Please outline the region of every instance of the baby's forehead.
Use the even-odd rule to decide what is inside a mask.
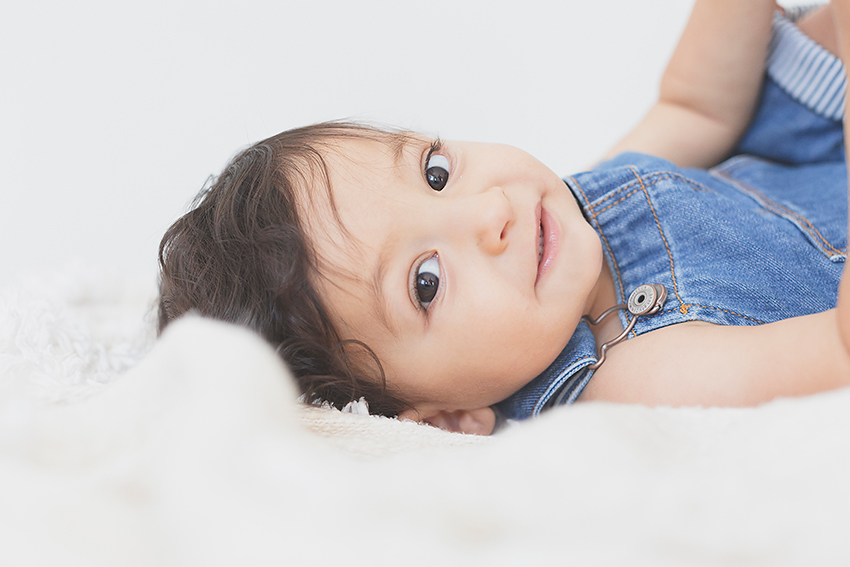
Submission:
[[[334,196],[334,186],[339,183],[339,179],[359,168],[368,169],[369,161],[373,161],[381,156],[402,156],[408,143],[406,134],[377,131],[364,128],[325,136],[313,140],[306,155],[301,156],[300,163],[293,168],[299,175],[300,179],[297,185],[297,203],[302,206],[309,204],[311,209],[317,205],[326,204],[333,206]],[[316,212],[307,210],[300,213],[307,218],[313,216]]]
[[[374,206],[380,207],[381,199],[390,198],[404,187],[415,184],[422,179],[422,161],[432,142],[429,138],[412,133],[394,133],[385,135],[341,139],[330,145],[324,155],[325,175],[324,179],[315,179],[311,189],[313,204],[320,218],[327,218],[332,215],[337,225],[341,222],[340,213],[345,217],[348,210],[361,208],[362,200],[373,202],[376,196],[382,196]]]

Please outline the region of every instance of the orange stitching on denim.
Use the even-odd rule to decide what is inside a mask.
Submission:
[[[599,222],[597,220],[596,226],[614,265],[620,285],[621,302],[625,304],[625,300],[623,288],[623,281],[616,258],[606,237]],[[593,212],[593,208],[580,184],[575,177],[569,178],[573,181],[576,187],[582,195],[587,205],[592,218],[595,220],[596,215]]]
[[[632,181],[620,187],[616,190],[604,196],[598,201],[597,205],[600,205],[618,195],[624,191],[630,188],[639,184],[638,181]]]
[[[643,184],[646,188],[666,179],[676,179],[684,182],[693,190],[714,193],[711,190],[680,175],[670,172],[657,172],[646,177]],[[635,194],[641,188],[640,187],[624,196],[615,202],[602,209],[595,211],[592,215],[594,218],[622,202]],[[631,182],[618,190],[602,198],[596,205],[600,205],[621,192],[626,189],[639,184],[639,182]],[[651,182],[645,181],[652,178]]]
[[[627,199],[639,191],[641,191],[639,187],[633,191],[629,193],[617,201],[600,210],[593,214],[593,218],[595,218],[599,215],[617,205],[623,201]]]
[[[691,305],[693,306],[719,311],[744,319],[754,322],[758,324],[765,324],[763,321],[744,315],[728,310],[710,306],[698,304]]]
[[[636,185],[641,185],[650,186],[664,179],[676,179],[684,183],[694,190],[714,193],[712,190],[680,174],[669,171],[662,171],[649,174],[642,181],[632,181],[599,199],[596,205],[600,205],[613,198]],[[608,208],[620,202],[629,196],[628,195],[608,207]],[[598,214],[604,211],[599,211]]]
[[[784,213],[789,216],[799,221],[806,226],[801,226],[801,229],[809,234],[823,252],[829,251],[836,254],[842,254],[842,252],[833,247],[811,223],[807,218],[768,197],[763,193],[739,180],[735,180],[747,186],[744,189],[749,191],[762,201],[766,208],[772,209],[780,214]]]
[[[785,211],[790,216],[798,220],[810,228],[810,230],[803,227],[803,230],[808,232],[811,236],[813,232],[820,239],[823,244],[818,246],[823,250],[827,250],[837,254],[842,254],[844,253],[832,246],[812,224],[807,218],[781,204],[774,201],[765,196],[763,197],[777,207],[781,211]],[[753,189],[756,193],[762,194],[756,190]],[[817,240],[814,236],[813,239]]]
[[[732,176],[733,172],[745,168],[749,162],[738,155],[739,159],[722,168],[717,168],[713,171],[734,186],[762,202],[764,207],[781,215],[783,211],[789,216],[796,219],[810,228],[800,227],[803,231],[808,233],[816,242],[819,237],[821,243],[814,244],[824,252],[829,251],[835,254],[846,255],[846,251],[834,247],[807,218],[770,198],[744,181]]]
[[[674,288],[674,293],[681,304],[685,304],[679,294],[674,269],[674,264],[671,250],[670,249],[665,235],[651,201],[643,181],[635,170],[630,167],[630,168],[637,178],[641,181],[641,185],[651,211],[662,239],[666,248],[670,264],[670,270]]]
[[[799,226],[802,231],[810,235],[816,247],[820,249],[825,256],[827,252],[840,255],[846,255],[846,253],[834,247],[818,230],[807,218],[787,207],[769,198],[768,196],[741,180],[733,177],[724,170],[716,170],[716,174],[722,177],[733,186],[746,193],[758,201],[767,209],[772,211],[781,216],[783,212],[806,226]]]

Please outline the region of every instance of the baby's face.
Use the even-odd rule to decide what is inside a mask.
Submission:
[[[483,408],[506,398],[544,370],[563,349],[592,298],[603,260],[599,238],[582,216],[576,202],[561,179],[536,159],[514,147],[453,141],[435,147],[432,140],[416,136],[397,154],[380,141],[345,140],[326,156],[338,221],[329,200],[315,196],[304,217],[320,258],[334,268],[316,283],[344,338],[361,340],[374,350],[384,367],[388,381],[418,410]]]

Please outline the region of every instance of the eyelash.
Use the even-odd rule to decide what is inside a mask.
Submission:
[[[450,180],[452,168],[448,157],[443,154],[443,142],[438,138],[431,144],[422,164],[422,173],[426,183],[435,191],[440,192],[446,187]],[[440,157],[442,162],[438,165],[430,166],[433,157]],[[430,173],[433,169],[435,173]],[[438,173],[441,169],[443,173]]]
[[[440,138],[436,138],[430,146],[424,161],[423,166],[423,171],[427,166],[428,162],[434,153],[440,153],[443,149],[443,143]]]

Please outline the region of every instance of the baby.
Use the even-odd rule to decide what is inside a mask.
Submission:
[[[524,419],[552,406],[590,399],[656,405],[753,405],[781,396],[805,395],[850,384],[850,283],[839,285],[847,244],[847,184],[843,139],[843,68],[834,53],[850,55],[841,42],[850,31],[850,0],[800,14],[781,15],[772,0],[699,0],[662,80],[659,100],[643,120],[595,169],[563,180],[527,153],[502,145],[435,140],[415,133],[333,122],[283,132],[242,151],[162,240],[159,329],[188,311],[250,326],[275,345],[294,373],[308,401],[324,400],[338,406],[365,397],[372,412],[425,422],[452,431],[489,435],[500,417]]]

